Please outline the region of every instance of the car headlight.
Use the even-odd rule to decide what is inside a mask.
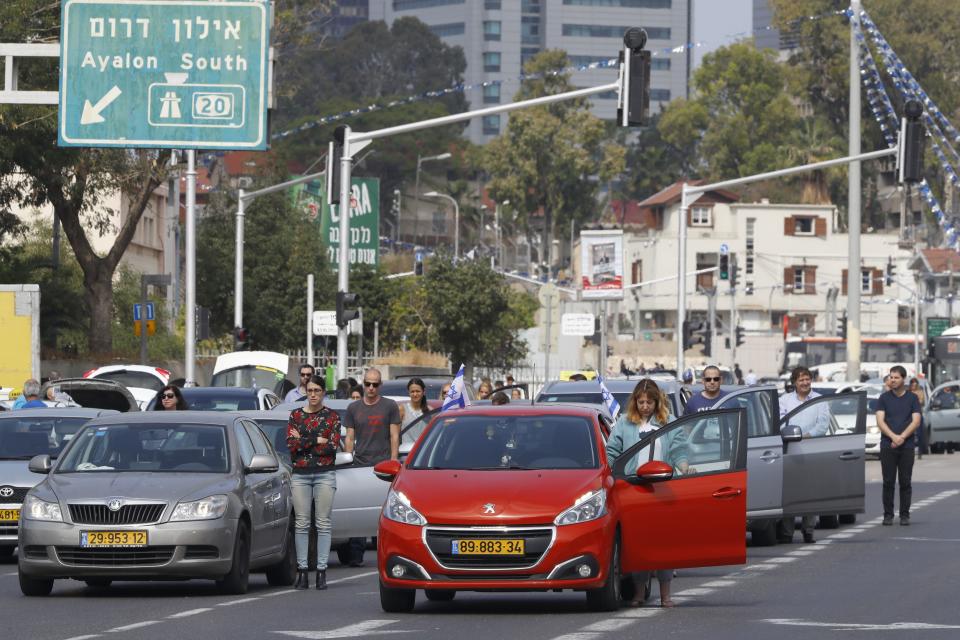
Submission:
[[[214,495],[195,501],[178,503],[171,516],[170,521],[179,521],[206,520],[219,518],[223,516],[226,510],[228,503],[228,498],[224,495]]]
[[[408,498],[401,492],[396,492],[391,489],[386,499],[383,510],[383,515],[389,519],[398,522],[411,525],[422,526],[427,524],[426,519],[416,510],[412,507]]]
[[[50,502],[31,496],[27,496],[22,506],[23,516],[26,519],[59,522],[63,521],[61,509],[59,504],[55,502]]]
[[[599,518],[605,514],[606,492],[602,489],[597,490],[586,494],[577,499],[573,506],[556,517],[554,524],[558,525],[564,525],[580,523],[590,521]]]
[[[867,428],[867,433],[872,434],[870,435],[875,435],[880,433],[880,429],[877,425],[872,425]]]

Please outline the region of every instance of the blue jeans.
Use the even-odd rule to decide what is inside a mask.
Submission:
[[[307,569],[311,504],[314,511],[314,520],[317,531],[317,570],[326,570],[331,543],[331,515],[336,487],[336,471],[324,471],[309,474],[292,474],[291,488],[295,514],[295,543],[298,569]]]

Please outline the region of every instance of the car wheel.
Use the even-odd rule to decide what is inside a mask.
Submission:
[[[31,577],[24,574],[21,569],[18,573],[20,589],[23,595],[32,597],[39,596],[46,596],[50,594],[52,590],[54,581],[53,579]]]
[[[108,578],[89,578],[84,580],[86,585],[91,588],[106,588],[110,587],[112,583],[112,579]]]
[[[297,569],[297,565],[294,536],[292,531],[288,530],[285,538],[284,549],[284,554],[282,558],[278,563],[267,568],[265,573],[269,585],[274,586],[288,586],[292,585],[296,577]]]
[[[456,590],[440,589],[425,589],[424,593],[427,599],[431,601],[442,602],[448,602],[453,600],[456,594]]]
[[[385,586],[381,580],[379,586],[381,608],[388,613],[409,613],[414,609],[416,593],[415,589],[392,588]]]
[[[835,513],[830,515],[819,515],[819,528],[824,529],[835,529],[839,527],[839,517]]]
[[[857,514],[839,514],[839,523],[842,524],[847,525],[856,523],[857,518]]]
[[[351,558],[349,543],[345,543],[337,547],[336,550],[337,557],[340,564],[346,566],[350,564]]]
[[[777,520],[767,520],[755,528],[751,529],[751,541],[753,546],[764,547],[777,545]]]
[[[246,594],[248,588],[250,553],[250,535],[248,525],[240,520],[234,545],[231,569],[221,580],[217,581],[218,588],[225,594],[236,595]]]
[[[620,586],[621,582],[620,561],[620,541],[618,535],[614,540],[606,581],[600,588],[587,590],[586,595],[588,608],[592,611],[616,611],[620,606]]]

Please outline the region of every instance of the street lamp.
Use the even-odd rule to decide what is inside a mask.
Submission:
[[[454,245],[455,259],[459,259],[459,206],[457,200],[448,195],[439,193],[435,191],[431,191],[424,194],[425,197],[432,198],[439,198],[448,200],[453,204],[455,211],[455,230]]]
[[[421,166],[423,162],[445,160],[451,158],[452,154],[448,152],[437,155],[422,157],[418,154],[417,162],[415,186],[415,195],[417,203],[417,225],[419,222],[419,218],[420,200],[421,196],[419,188]],[[401,231],[398,223],[398,236],[400,235]],[[414,240],[416,241],[416,228],[415,226]]]

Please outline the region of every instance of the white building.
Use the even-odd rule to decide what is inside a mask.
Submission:
[[[785,316],[790,335],[835,336],[847,303],[846,277],[849,235],[839,230],[838,211],[831,205],[741,203],[733,192],[718,190],[705,193],[692,207],[684,223],[687,229],[686,272],[718,267],[723,244],[737,265],[737,285],[732,297],[729,281],[720,281],[716,270],[688,277],[686,303],[687,319],[698,323],[707,319],[710,290],[715,289],[717,317],[721,324],[710,360],[732,365],[730,350],[725,347],[732,299],[736,310],[734,325],[743,327],[747,342],[737,349],[736,359],[745,373],[750,369],[761,375],[778,373],[782,357]],[[911,332],[911,291],[906,287],[884,282],[888,263],[892,263],[898,280],[914,285],[907,266],[913,254],[898,247],[898,236],[894,233],[866,233],[861,236],[861,330],[864,335]],[[621,220],[625,229],[624,250],[625,286],[678,274],[680,196],[681,190],[679,182],[641,202],[631,219]],[[664,340],[672,340],[677,317],[677,283],[675,279],[633,289],[617,307],[636,332],[659,333]]]

